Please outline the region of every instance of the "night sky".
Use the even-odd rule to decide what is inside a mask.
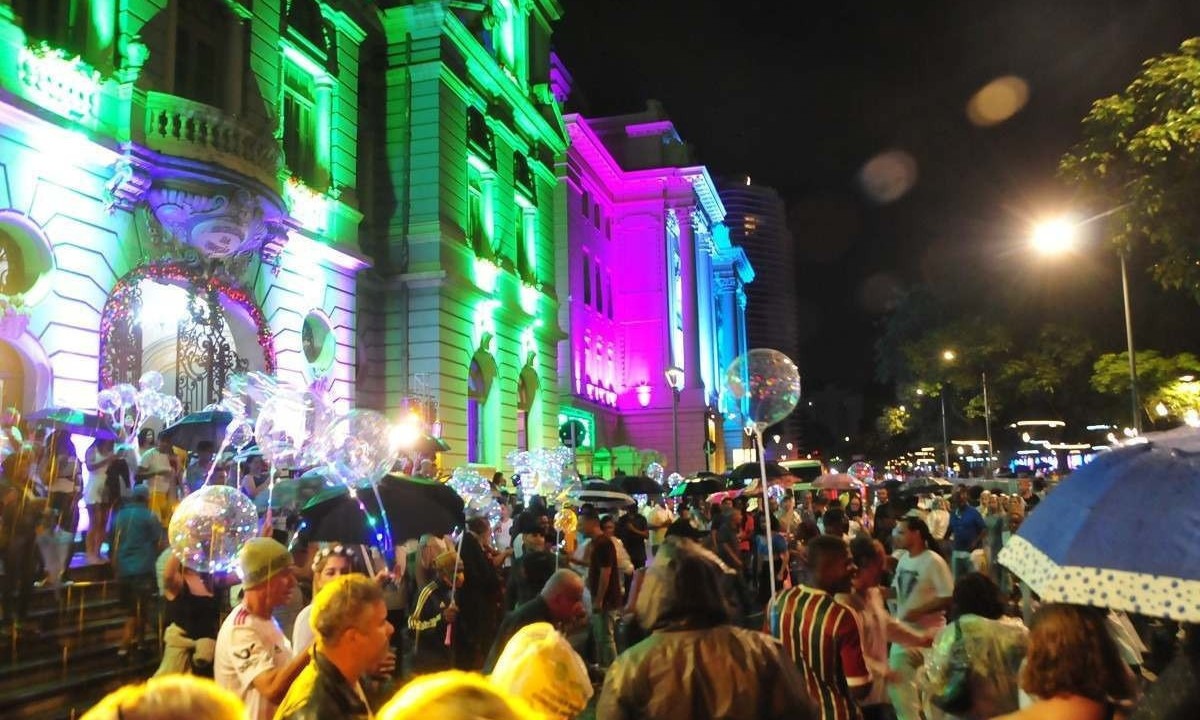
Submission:
[[[1175,49],[1184,38],[1200,34],[1200,3],[1193,0],[851,0],[821,3],[784,0],[563,0],[567,12],[554,37],[557,51],[575,77],[579,111],[595,116],[640,110],[648,97],[662,101],[680,133],[714,174],[748,174],[784,195],[798,248],[802,371],[810,388],[833,383],[883,401],[886,389],[872,386],[872,347],[881,317],[899,293],[919,282],[932,283],[947,298],[983,298],[985,308],[1035,322],[1049,318],[1087,328],[1102,350],[1124,350],[1115,256],[1101,251],[1068,267],[1039,265],[1021,245],[1030,220],[1070,205],[1072,193],[1055,179],[1056,161],[1079,137],[1079,123],[1093,100],[1125,88],[1144,59]],[[1174,351],[1189,349],[1200,307],[1182,296],[1163,293],[1136,272],[1133,281],[1137,346]],[[1028,102],[1018,114],[991,128],[972,124],[965,109],[971,96],[997,77],[1012,75],[1028,83]],[[865,192],[859,175],[867,161],[888,150],[901,150],[915,160],[916,183],[899,198],[885,203]]]

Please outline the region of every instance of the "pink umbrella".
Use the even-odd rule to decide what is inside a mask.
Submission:
[[[834,474],[824,474],[815,479],[812,483],[813,489],[836,490],[860,490],[865,487],[863,482],[846,473],[838,473]]]

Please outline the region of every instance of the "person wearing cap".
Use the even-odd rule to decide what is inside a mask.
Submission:
[[[133,489],[130,503],[119,511],[114,523],[111,557],[115,576],[119,585],[121,603],[130,614],[125,622],[119,655],[126,657],[132,645],[138,645],[144,633],[144,622],[147,613],[143,603],[154,596],[157,588],[155,567],[163,536],[163,528],[157,516],[147,507],[151,490],[142,484]]]
[[[228,615],[218,632],[213,673],[217,684],[237,694],[246,705],[247,720],[270,720],[294,681],[311,658],[306,652],[293,657],[291,645],[272,615],[273,609],[286,603],[296,581],[293,574],[293,558],[284,546],[271,538],[256,537],[246,542],[239,555],[243,588],[242,600]]]
[[[412,636],[411,651],[408,662],[408,669],[413,674],[424,674],[451,669],[454,665],[455,653],[460,643],[457,624],[459,609],[453,598],[454,589],[463,586],[464,574],[456,552],[447,550],[434,560],[435,579],[424,586],[418,595],[413,611],[408,620],[408,628]]]
[[[505,645],[490,673],[489,679],[496,687],[526,701],[532,709],[543,714],[549,720],[569,720],[576,717],[585,710],[594,693],[586,665],[564,636],[548,622],[534,622],[519,629]]]
[[[382,589],[376,581],[363,575],[344,575],[324,584],[314,599],[310,624],[317,638],[312,661],[293,683],[275,715],[276,720],[322,720],[326,718],[340,718],[348,720],[369,720],[371,713],[361,681],[388,656],[393,627],[387,620],[387,609]]]

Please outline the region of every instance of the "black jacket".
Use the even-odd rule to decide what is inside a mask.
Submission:
[[[519,606],[506,616],[498,631],[483,668],[484,674],[490,674],[509,640],[521,629],[529,625],[539,622],[554,623],[548,604],[543,597],[539,595]]]
[[[275,714],[274,720],[322,720],[328,718],[335,718],[351,720],[368,720],[370,714],[367,705],[336,667],[319,651],[313,650],[313,661],[308,664],[292,684],[285,698]]]

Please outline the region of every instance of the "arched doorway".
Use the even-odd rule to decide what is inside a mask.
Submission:
[[[486,456],[486,442],[488,429],[488,417],[487,406],[492,384],[492,373],[485,367],[487,358],[477,354],[470,363],[468,374],[467,411],[467,462],[472,463],[483,463]]]
[[[101,322],[101,388],[124,382],[134,383],[148,370],[157,370],[164,375],[164,391],[174,394],[183,401],[185,412],[194,412],[219,399],[230,375],[250,370],[276,371],[272,337],[264,316],[244,290],[219,276],[207,275],[189,266],[171,263],[141,266],[119,280],[106,302]]]

